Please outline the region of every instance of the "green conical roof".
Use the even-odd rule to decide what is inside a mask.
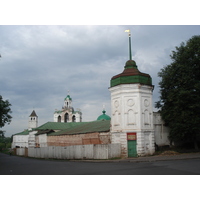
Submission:
[[[110,120],[111,119],[108,115],[104,114],[107,112],[104,110],[102,112],[103,114],[98,117],[97,120]]]
[[[115,76],[113,76],[110,82],[110,86],[113,87],[117,85],[124,84],[131,84],[138,83],[146,85],[152,85],[152,80],[150,75],[145,73],[140,72],[137,67],[136,62],[133,60],[128,60],[125,65],[124,67],[124,71],[121,73]]]

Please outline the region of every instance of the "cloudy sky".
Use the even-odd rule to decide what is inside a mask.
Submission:
[[[61,108],[68,89],[73,100],[73,107],[82,109],[84,122],[94,120],[101,114],[103,104],[105,104],[107,114],[110,115],[110,94],[108,90],[111,77],[122,72],[125,63],[128,59],[128,37],[124,30],[130,29],[132,33],[132,53],[140,71],[151,74],[155,86],[153,97],[154,102],[158,100],[159,93],[157,72],[171,61],[169,55],[179,44],[200,33],[200,26],[175,26],[189,24],[199,24],[199,1],[195,0],[186,1],[172,0],[165,1],[153,0],[142,0],[138,1],[126,0],[122,1],[94,0],[75,0],[71,1],[61,0],[28,0],[1,1],[0,10],[0,52],[2,56],[0,60],[0,94],[12,104],[13,118],[11,124],[3,127],[7,137],[28,128],[28,117],[34,108],[39,118],[39,125],[49,121],[53,121],[53,114],[55,110]],[[64,192],[67,184],[72,194],[76,193],[81,199],[85,189],[84,184],[95,190],[100,181],[96,181],[97,176],[89,177],[93,180],[85,184],[85,177],[80,182],[80,176],[75,176],[63,185]],[[104,188],[110,188],[106,191],[106,196],[119,198],[130,193],[108,193],[119,186],[119,176],[114,182],[102,176],[104,183]],[[149,178],[145,175],[141,181],[141,177],[137,177],[134,186],[141,193],[141,187],[137,186],[138,181],[144,182]],[[154,177],[156,183],[148,187],[147,198],[155,185],[160,189],[157,183],[162,177]],[[55,194],[51,192],[48,198],[63,197],[62,192],[58,193],[55,189]],[[133,184],[124,184],[124,189],[121,185],[121,190],[132,190]],[[52,184],[52,177],[44,184],[40,181],[44,192],[44,185]],[[177,195],[177,179],[174,188],[173,196]],[[185,189],[184,181],[180,181],[178,185]],[[29,181],[29,177],[19,177],[24,179],[23,183]],[[159,25],[176,25],[174,26],[147,26],[145,25]],[[8,184],[14,179],[13,175],[10,180],[5,177]],[[18,187],[15,187],[14,196],[18,191]],[[192,194],[187,186],[188,196]],[[89,26],[77,26],[81,24],[89,24]],[[10,187],[3,187],[8,190],[6,194],[10,191]],[[125,180],[120,177],[123,182],[127,182],[129,177]],[[52,25],[50,26],[34,26],[36,25]],[[77,194],[77,186],[81,192]],[[26,184],[28,190],[31,184]],[[52,26],[56,24],[64,26]],[[76,183],[76,187],[70,187]],[[125,24],[136,24],[134,26]],[[153,182],[151,176],[149,181]],[[15,24],[19,26],[10,26]],[[22,26],[25,24],[30,26]],[[90,26],[96,24],[97,26]]]
[[[7,136],[20,132],[28,127],[28,118],[34,108],[39,118],[39,126],[48,121],[53,121],[53,114],[56,109],[60,109],[63,105],[64,101],[69,89],[73,102],[74,109],[80,108],[83,114],[83,121],[90,121],[95,120],[101,114],[104,103],[108,115],[110,115],[110,93],[108,90],[112,76],[121,73],[128,58],[128,35],[124,31],[129,28],[132,33],[132,50],[133,58],[136,62],[140,71],[150,74],[153,80],[155,87],[153,94],[153,102],[157,101],[159,97],[158,78],[157,74],[163,67],[171,62],[170,57],[171,52],[182,42],[187,41],[191,36],[200,34],[200,26],[160,26],[156,25],[152,26],[138,25],[134,26],[130,25],[61,25],[63,26],[55,25],[41,25],[37,26],[33,25],[23,26],[0,25],[0,52],[1,56],[0,63],[0,93],[4,99],[8,99],[12,105],[12,114],[13,118],[11,124],[3,127]]]

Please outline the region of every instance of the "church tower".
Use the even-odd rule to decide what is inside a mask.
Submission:
[[[131,49],[131,37],[130,30],[128,30],[129,34],[129,60],[125,64],[123,72],[111,78],[109,91],[111,92],[111,137],[112,143],[121,143],[122,151],[122,155],[126,157],[135,157],[140,156],[149,155],[153,154],[155,150],[154,143],[153,116],[152,99],[152,95],[153,89],[152,80],[149,74],[143,73],[139,71],[135,61],[132,60]]]
[[[33,128],[37,128],[38,126],[38,115],[37,117],[36,113],[34,109],[29,117],[29,123],[28,128],[29,130]]]
[[[56,110],[54,113],[54,122],[65,122],[63,123],[72,122],[81,122],[82,120],[82,114],[79,108],[78,112],[77,110],[76,112],[72,106],[72,99],[69,94],[68,94],[64,100],[64,107],[63,105],[62,110]]]

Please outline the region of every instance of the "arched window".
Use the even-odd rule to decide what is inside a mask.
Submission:
[[[69,117],[68,113],[66,113],[64,118],[64,122],[68,122],[69,118]]]
[[[61,116],[59,114],[57,122],[61,122]]]
[[[76,122],[76,118],[75,115],[73,115],[72,120],[72,122]]]
[[[119,114],[117,110],[116,109],[114,116],[114,123],[115,125],[119,125],[119,120],[120,122],[119,115]]]
[[[135,124],[135,115],[133,110],[131,108],[128,112],[128,124],[133,124],[131,125]]]

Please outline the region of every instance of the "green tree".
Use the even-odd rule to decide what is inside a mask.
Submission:
[[[160,91],[160,99],[155,106],[160,109],[161,115],[167,126],[169,126],[170,130],[169,138],[171,142],[193,142],[195,149],[198,149],[197,143],[197,139],[200,134],[200,35],[194,36],[185,43],[181,43],[179,47],[176,47],[176,51],[172,51],[171,60],[172,58],[172,63],[163,68],[157,75],[162,79],[159,83]]]
[[[10,114],[12,113],[10,106],[11,106],[11,105],[8,100],[5,100],[5,102],[0,94],[0,127],[1,129],[4,125],[5,126],[6,123],[10,124],[12,117]]]

